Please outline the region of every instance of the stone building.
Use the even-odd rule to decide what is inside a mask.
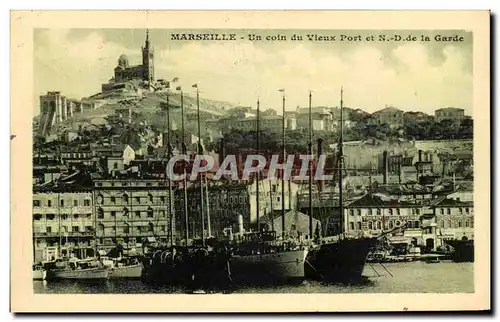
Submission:
[[[142,64],[138,65],[130,65],[128,57],[124,54],[120,55],[118,59],[118,63],[114,70],[114,78],[107,84],[102,84],[102,90],[103,92],[111,90],[124,88],[125,89],[133,89],[131,88],[127,88],[126,82],[134,80],[144,81],[151,85],[155,81],[154,50],[150,43],[149,36],[149,29],[146,33],[145,45],[142,48]]]
[[[94,234],[94,220],[92,203],[92,186],[87,182],[82,182],[80,177],[69,176],[61,179],[57,184],[52,183],[35,186],[33,190],[33,217],[34,261],[44,261],[72,255],[81,258],[95,255]]]
[[[169,210],[169,190],[166,180],[155,178],[144,177],[116,178],[96,178],[94,182],[95,214],[96,218],[95,223],[98,249],[108,250],[119,244],[123,245],[126,249],[134,249],[138,252],[142,252],[142,247],[150,243],[168,243],[170,239],[170,223],[174,212]]]
[[[394,107],[387,107],[383,109],[378,111],[377,111],[372,114],[372,116],[377,124],[387,124],[391,127],[398,127],[403,125],[404,123],[404,112]]]
[[[460,122],[465,119],[465,113],[464,109],[449,107],[445,108],[442,108],[435,111],[435,119],[438,123],[444,120],[452,120],[450,121]]]

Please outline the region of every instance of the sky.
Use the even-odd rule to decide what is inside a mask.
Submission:
[[[155,51],[155,77],[168,80],[177,77],[185,92],[195,92],[191,85],[197,83],[202,98],[224,101],[243,106],[255,106],[258,98],[262,108],[282,109],[281,89],[285,89],[287,110],[308,106],[308,93],[312,90],[312,106],[339,106],[341,85],[344,90],[344,106],[360,108],[370,113],[391,105],[405,111],[421,111],[432,115],[437,108],[452,106],[465,109],[467,115],[472,115],[472,32],[456,31],[297,30],[172,30],[150,29],[150,39]],[[34,36],[34,95],[38,103],[38,96],[48,91],[58,90],[68,97],[79,99],[100,92],[101,85],[111,78],[119,56],[123,53],[127,55],[131,65],[141,64],[141,47],[144,43],[146,31],[142,29],[36,29]],[[238,36],[236,41],[171,40],[171,33],[233,33]],[[376,38],[384,33],[389,39],[395,35],[414,36],[420,40],[422,35],[428,36],[430,41],[369,41],[365,38],[372,35]],[[435,41],[435,35],[462,36],[464,41],[456,42]],[[336,36],[336,41],[308,41],[308,35]],[[341,35],[356,37],[362,41],[339,41]],[[278,41],[266,40],[266,36],[284,36],[286,40]],[[249,41],[248,34],[261,35],[262,41]],[[303,36],[303,41],[291,41],[293,34]],[[39,107],[34,105],[34,113],[38,114]]]

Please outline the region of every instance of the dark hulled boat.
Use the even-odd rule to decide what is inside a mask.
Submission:
[[[309,278],[331,282],[354,282],[362,279],[362,274],[369,251],[376,245],[378,239],[374,237],[371,238],[364,238],[344,239],[333,242],[326,243],[313,250],[309,251],[306,260],[306,268],[305,266],[306,276]]]
[[[378,243],[378,237],[367,237],[351,238],[345,237],[344,230],[344,214],[342,186],[343,162],[343,91],[341,88],[340,111],[340,123],[339,148],[337,162],[339,194],[340,224],[341,233],[337,236],[334,236],[334,241],[328,241],[324,240],[320,246],[310,250],[307,256],[305,269],[307,278],[317,279],[328,282],[352,282],[362,280],[362,274],[369,251]],[[310,194],[312,193],[310,188]]]
[[[453,261],[458,262],[474,262],[474,240],[465,238],[460,240],[458,239],[453,239],[445,240],[445,243],[452,247],[454,249],[453,254]]]

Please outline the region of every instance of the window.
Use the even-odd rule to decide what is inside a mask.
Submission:
[[[160,231],[163,232],[165,232],[166,228],[166,226],[165,225],[161,225],[160,227]]]
[[[396,226],[398,226],[398,228],[401,224],[401,222],[400,221],[396,221]]]
[[[416,210],[416,214],[419,215],[420,215],[420,210],[418,207]]]
[[[369,230],[373,230],[373,223],[374,222],[370,221],[368,223],[368,228]]]
[[[102,208],[100,207],[99,206],[97,213],[98,213],[97,216],[98,219],[103,219],[104,217],[104,212]]]
[[[122,186],[126,186],[129,184],[126,182],[122,182]]]
[[[443,216],[444,212],[444,208],[440,208],[440,212]]]
[[[129,213],[129,212],[128,208],[124,207],[126,208],[123,208],[123,216],[128,217]]]
[[[474,223],[472,219],[470,222],[470,227],[473,228],[474,227]]]
[[[85,227],[86,231],[87,232],[92,232],[93,230],[92,226],[87,226]]]
[[[408,229],[409,228],[413,228],[413,221],[408,221],[407,224]]]
[[[153,198],[152,194],[148,194],[148,200],[151,204],[153,202]]]
[[[458,228],[462,228],[462,222],[460,219],[458,222]]]
[[[393,229],[393,221],[389,221],[389,229]]]
[[[63,207],[64,207],[64,199],[61,199],[60,202],[60,206]]]
[[[465,208],[467,214],[471,213],[470,212],[470,208]]]
[[[128,234],[130,230],[129,226],[127,225],[125,225],[123,230],[125,234]]]
[[[79,226],[73,226],[72,228],[72,232],[79,232]]]
[[[400,210],[398,207],[396,210],[396,214],[399,215],[400,215]]]
[[[420,224],[420,222],[418,221],[414,221],[414,226],[415,228],[419,228]]]
[[[358,230],[361,230],[362,228],[362,223],[360,222],[358,222],[357,225]]]
[[[350,230],[354,230],[354,222],[350,222]]]
[[[147,214],[148,218],[152,218],[153,216],[153,210],[150,206],[147,211]]]
[[[73,217],[74,219],[78,219],[78,214],[74,214]]]
[[[377,209],[377,215],[381,215],[381,209]]]
[[[350,215],[353,216],[354,214],[354,209],[350,209],[349,212],[350,210]]]
[[[122,199],[122,200],[124,204],[128,204],[129,200],[128,196],[127,194],[123,194]]]
[[[40,207],[40,200],[33,200],[33,206],[36,207]]]
[[[61,215],[61,220],[67,220],[67,216],[68,217],[66,214],[62,214],[64,215]]]
[[[442,219],[440,222],[440,228],[444,228],[444,222]]]
[[[459,213],[462,214],[463,214],[463,208],[459,208]]]
[[[116,203],[116,199],[113,195],[110,199],[110,200],[114,205]]]
[[[368,213],[371,217],[372,213],[372,209],[369,209],[368,212]]]
[[[465,220],[465,227],[469,228],[468,227],[470,226],[469,221],[470,220]]]
[[[451,220],[447,220],[447,223],[446,228],[452,228],[452,224]]]
[[[116,211],[111,211],[111,216],[114,217],[116,216]]]
[[[160,201],[163,205],[165,202],[165,197],[164,196],[160,196]]]
[[[379,221],[377,221],[377,229],[380,230],[381,228],[381,222]]]
[[[360,216],[361,216],[361,209],[357,209],[357,215]]]
[[[141,215],[140,211],[136,211],[135,213],[137,218],[138,216],[140,219]]]
[[[48,226],[47,228],[46,226],[46,231],[47,233],[51,233],[52,231],[52,227]]]
[[[78,200],[73,200],[73,204],[76,208],[78,205]]]
[[[103,195],[101,194],[99,194],[97,198],[97,204],[102,204],[104,199]]]
[[[84,206],[90,206],[90,200],[89,199],[85,199],[84,202]]]
[[[136,202],[139,204],[140,204],[140,197],[135,197]]]
[[[148,226],[148,230],[149,232],[153,232],[154,231],[154,227],[153,223],[149,223]]]
[[[161,217],[165,217],[165,211],[164,210],[160,210],[159,214],[160,214]]]
[[[448,215],[451,214],[451,209],[449,208],[447,208],[447,213]]]
[[[393,215],[393,210],[392,209],[388,209],[388,211],[389,215]]]

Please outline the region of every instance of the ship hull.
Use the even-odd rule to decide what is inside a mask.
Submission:
[[[120,267],[115,267],[110,269],[109,272],[108,278],[112,279],[119,278],[137,279],[141,278],[143,268],[142,264],[135,264],[137,265],[132,265]]]
[[[445,243],[449,245],[454,248],[453,257],[453,261],[458,262],[474,262],[474,240],[445,240]]]
[[[76,280],[98,280],[107,279],[109,274],[109,269],[105,268],[92,268],[88,269],[66,270],[55,270],[51,272],[51,278],[55,279]]]
[[[33,270],[32,276],[33,274],[33,280],[45,280],[47,276],[47,271],[45,270]]]
[[[290,251],[255,255],[233,256],[230,261],[230,269],[232,281],[236,283],[251,284],[276,284],[291,281],[304,279],[305,275],[304,265],[307,252],[306,250],[299,250],[295,251]]]
[[[306,260],[306,277],[312,279],[320,280],[328,282],[353,282],[361,280],[363,271],[369,251],[374,247],[377,242],[377,238],[362,238],[358,239],[345,239],[330,243],[321,245],[320,248],[310,251]]]

